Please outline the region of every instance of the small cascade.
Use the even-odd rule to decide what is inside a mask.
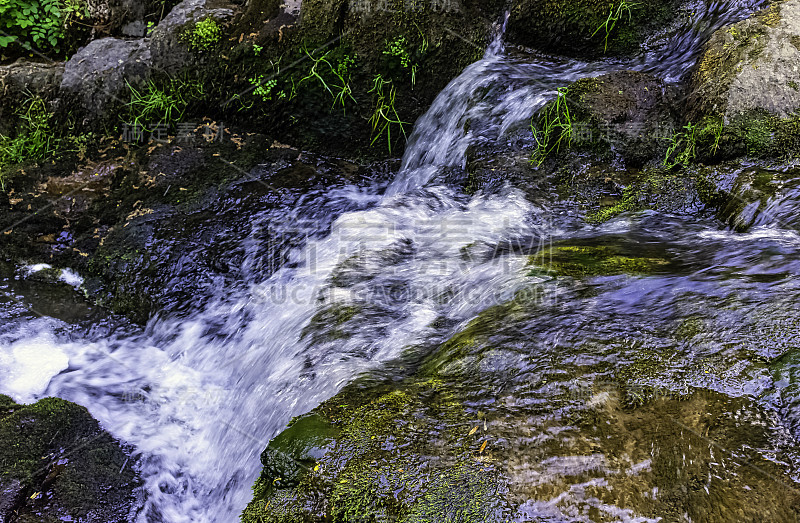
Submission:
[[[145,486],[145,504],[138,516],[140,522],[228,523],[234,521],[252,496],[251,487],[260,470],[259,454],[292,417],[305,413],[332,396],[355,377],[402,356],[407,348],[446,334],[430,328],[435,320],[444,318],[451,325],[463,324],[488,306],[508,299],[527,282],[526,257],[509,254],[465,258],[464,249],[490,249],[499,244],[534,246],[536,241],[563,234],[548,224],[547,211],[528,202],[520,191],[509,189],[494,195],[467,196],[452,188],[431,183],[444,168],[464,169],[470,145],[497,142],[510,130],[526,123],[561,87],[577,79],[625,68],[651,72],[671,81],[687,71],[711,31],[749,13],[759,2],[699,2],[694,23],[681,33],[665,33],[647,53],[628,62],[612,61],[589,63],[555,57],[526,58],[507,54],[503,43],[504,23],[484,56],[449,84],[415,125],[399,173],[383,195],[381,186],[365,190],[350,187],[301,199],[296,209],[286,213],[287,227],[308,209],[333,217],[302,246],[286,254],[291,262],[263,281],[253,279],[235,290],[223,292],[190,318],[156,318],[142,331],[83,338],[74,336],[57,320],[32,319],[2,333],[0,342],[13,358],[0,361],[0,370],[19,379],[2,381],[1,391],[26,401],[52,394],[85,406],[112,434],[135,448]],[[360,328],[342,339],[315,340],[307,331],[321,311],[344,306],[373,313],[359,317]],[[52,368],[32,369],[29,359],[31,343],[41,352],[54,355]],[[243,272],[254,275],[261,241],[255,232],[244,247],[251,253]]]

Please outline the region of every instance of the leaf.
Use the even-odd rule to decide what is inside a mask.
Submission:
[[[486,441],[484,441],[480,448],[479,453],[483,453],[487,445],[488,441],[487,439]]]
[[[469,436],[473,435],[477,431],[479,427],[477,426],[476,425],[473,429],[472,428],[468,434]]]

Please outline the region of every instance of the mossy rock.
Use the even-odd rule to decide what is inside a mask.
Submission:
[[[644,253],[638,254],[634,253],[632,248],[626,248],[612,244],[606,245],[577,245],[562,244],[544,248],[529,258],[529,264],[537,267],[536,271],[543,271],[557,275],[579,278],[598,276],[607,276],[623,274],[640,275],[650,274],[664,270],[669,263],[666,258],[658,256],[649,257]]]
[[[339,434],[339,429],[317,414],[310,414],[297,418],[292,421],[287,429],[271,440],[268,446],[261,455],[261,459],[267,479],[271,479],[273,485],[289,486],[297,484],[299,480],[317,461],[323,457],[334,440]]]
[[[783,2],[775,2],[768,8],[745,20],[718,30],[707,43],[692,77],[689,104],[689,119],[697,121],[706,116],[721,115],[727,119],[756,110],[762,110],[777,117],[786,118],[800,109],[800,92],[797,88],[796,71],[800,58],[800,48],[792,44],[800,14],[800,1],[790,0]]]
[[[529,47],[576,56],[595,57],[605,54],[623,54],[635,51],[649,34],[668,23],[674,15],[678,2],[671,1],[645,0],[630,3],[630,11],[618,10],[622,2],[607,0],[515,0],[508,25],[508,41]],[[613,29],[609,32],[607,41],[604,25],[611,15],[619,12],[620,16]]]
[[[703,176],[691,171],[670,170],[662,168],[647,168],[626,181],[622,188],[608,194],[600,201],[593,200],[587,203],[586,221],[595,224],[603,223],[621,214],[651,210],[667,213],[684,214],[693,214],[703,209],[703,202],[710,203],[709,199],[703,199],[698,195],[704,191],[710,194],[713,190]]]
[[[222,77],[213,83],[227,87],[224,91],[213,95],[229,101],[231,92],[246,92],[241,101],[248,107],[240,111],[242,103],[230,104],[231,118],[246,119],[262,128],[264,123],[291,136],[293,142],[319,151],[368,158],[401,155],[406,139],[398,124],[392,128],[391,143],[383,134],[372,144],[376,135],[369,121],[375,110],[378,96],[374,88],[377,74],[387,82],[384,94],[392,93],[393,105],[404,124],[405,135],[410,134],[412,125],[447,84],[466,67],[480,58],[492,38],[492,24],[501,17],[503,2],[468,0],[439,5],[428,1],[390,0],[386,2],[364,2],[352,0],[310,0],[302,2],[298,17],[285,9],[272,16],[267,15],[273,6],[266,1],[248,9],[234,24],[234,38],[242,42],[224,52],[226,58],[233,57],[230,69],[208,72]],[[261,77],[275,79],[264,98],[252,92],[251,79]],[[345,77],[349,89],[340,101],[335,101],[327,86],[341,86]],[[345,72],[340,79],[333,71]],[[324,56],[326,62],[314,62]]]
[[[0,396],[0,491],[2,495],[0,506],[7,512],[0,515],[5,520],[11,512],[41,521],[57,520],[67,515],[76,521],[95,522],[127,522],[135,502],[134,492],[140,484],[134,469],[135,462],[118,442],[101,429],[85,408],[57,398],[47,398],[28,406],[15,405],[9,398]]]
[[[784,118],[770,113],[763,109],[752,109],[727,117],[720,114],[704,117],[698,126],[701,131],[697,141],[698,159],[710,163],[717,163],[724,160],[746,157],[756,159],[775,159],[781,161],[790,161],[800,157],[800,113],[792,114]]]
[[[291,483],[275,482],[266,467],[254,488],[254,498],[241,517],[245,523],[265,522],[325,521],[340,522],[392,520],[404,522],[500,521],[504,507],[504,486],[493,466],[480,461],[480,435],[466,434],[463,428],[468,418],[461,403],[452,391],[435,380],[410,379],[399,385],[380,385],[354,384],[298,421],[278,437],[268,448],[305,449],[312,447],[325,452],[315,454],[299,481]],[[309,433],[313,444],[308,447]],[[315,446],[322,441],[324,447]]]
[[[698,138],[698,158],[707,162],[743,157],[788,160],[800,156],[800,92],[796,78],[796,70],[800,61],[800,48],[791,42],[799,42],[795,34],[797,25],[800,21],[800,1],[777,2],[750,18],[718,30],[706,45],[691,80],[691,89],[687,102],[687,120],[698,123],[698,129],[705,130]]]
[[[313,316],[308,325],[303,330],[301,336],[305,337],[309,336],[316,342],[326,341],[340,339],[348,339],[351,335],[352,329],[347,329],[348,324],[362,311],[362,307],[358,305],[347,305],[335,303],[323,308]]]
[[[677,92],[674,87],[669,87],[661,80],[651,75],[635,71],[618,71],[597,77],[583,78],[566,87],[560,97],[542,108],[535,119],[535,124],[540,131],[547,129],[549,122],[556,121],[568,124],[543,137],[548,149],[547,156],[552,156],[552,163],[563,163],[562,154],[572,150],[582,153],[588,152],[598,159],[609,161],[620,158],[628,168],[640,168],[648,163],[662,163],[679,119],[676,109]],[[537,151],[532,159],[537,163],[547,158]]]

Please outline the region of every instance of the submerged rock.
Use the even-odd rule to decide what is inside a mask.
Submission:
[[[660,257],[651,257],[638,246],[619,244],[604,244],[595,245],[580,245],[558,244],[542,249],[530,258],[530,264],[541,270],[558,275],[578,277],[603,276],[622,274],[646,274],[663,270],[668,263],[667,259]]]
[[[83,407],[55,398],[47,398],[28,406],[18,405],[5,396],[0,396],[0,518],[4,521],[70,521],[90,523],[129,522],[137,503],[135,492],[140,484],[134,469],[135,461],[124,447],[102,429]]]
[[[644,388],[640,381],[664,371],[658,363],[641,370],[619,371],[619,383],[598,381],[589,386],[597,349],[571,355],[547,372],[536,363],[538,348],[511,339],[520,329],[528,304],[520,303],[517,312],[497,309],[483,318],[484,333],[473,323],[441,347],[414,377],[389,385],[353,384],[313,411],[309,431],[289,427],[265,450],[264,470],[254,489],[254,498],[243,514],[244,522],[394,520],[403,522],[570,520],[583,513],[586,521],[610,521],[622,515],[633,522],[689,516],[695,521],[757,520],[761,513],[776,521],[792,521],[800,512],[800,497],[793,485],[790,461],[795,440],[774,415],[748,400],[704,389],[688,389],[681,392]],[[293,447],[315,451],[279,454],[291,465],[290,482],[281,480],[287,465],[275,466],[275,452]],[[506,346],[517,345],[516,357],[496,357]]]
[[[505,487],[497,474],[495,464],[483,454],[486,449],[481,434],[470,430],[463,415],[463,409],[449,390],[432,381],[421,381],[399,390],[381,387],[375,390],[360,390],[352,386],[335,399],[315,409],[314,419],[324,420],[313,438],[334,436],[333,427],[339,434],[311,461],[287,452],[286,457],[297,460],[306,467],[299,482],[284,484],[267,460],[263,474],[254,488],[255,497],[243,514],[243,522],[314,521],[345,521],[383,519],[415,523],[453,521],[478,522],[503,521]],[[271,443],[266,454],[294,439],[300,447],[310,435],[305,431],[297,432],[294,426],[276,439],[282,444]]]

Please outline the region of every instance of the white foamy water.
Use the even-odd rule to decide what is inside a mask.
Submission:
[[[26,332],[30,337],[26,336],[7,346],[0,353],[0,393],[10,396],[19,402],[26,403],[32,402],[44,393],[52,378],[68,367],[68,354],[53,335],[47,333],[38,335]]]

